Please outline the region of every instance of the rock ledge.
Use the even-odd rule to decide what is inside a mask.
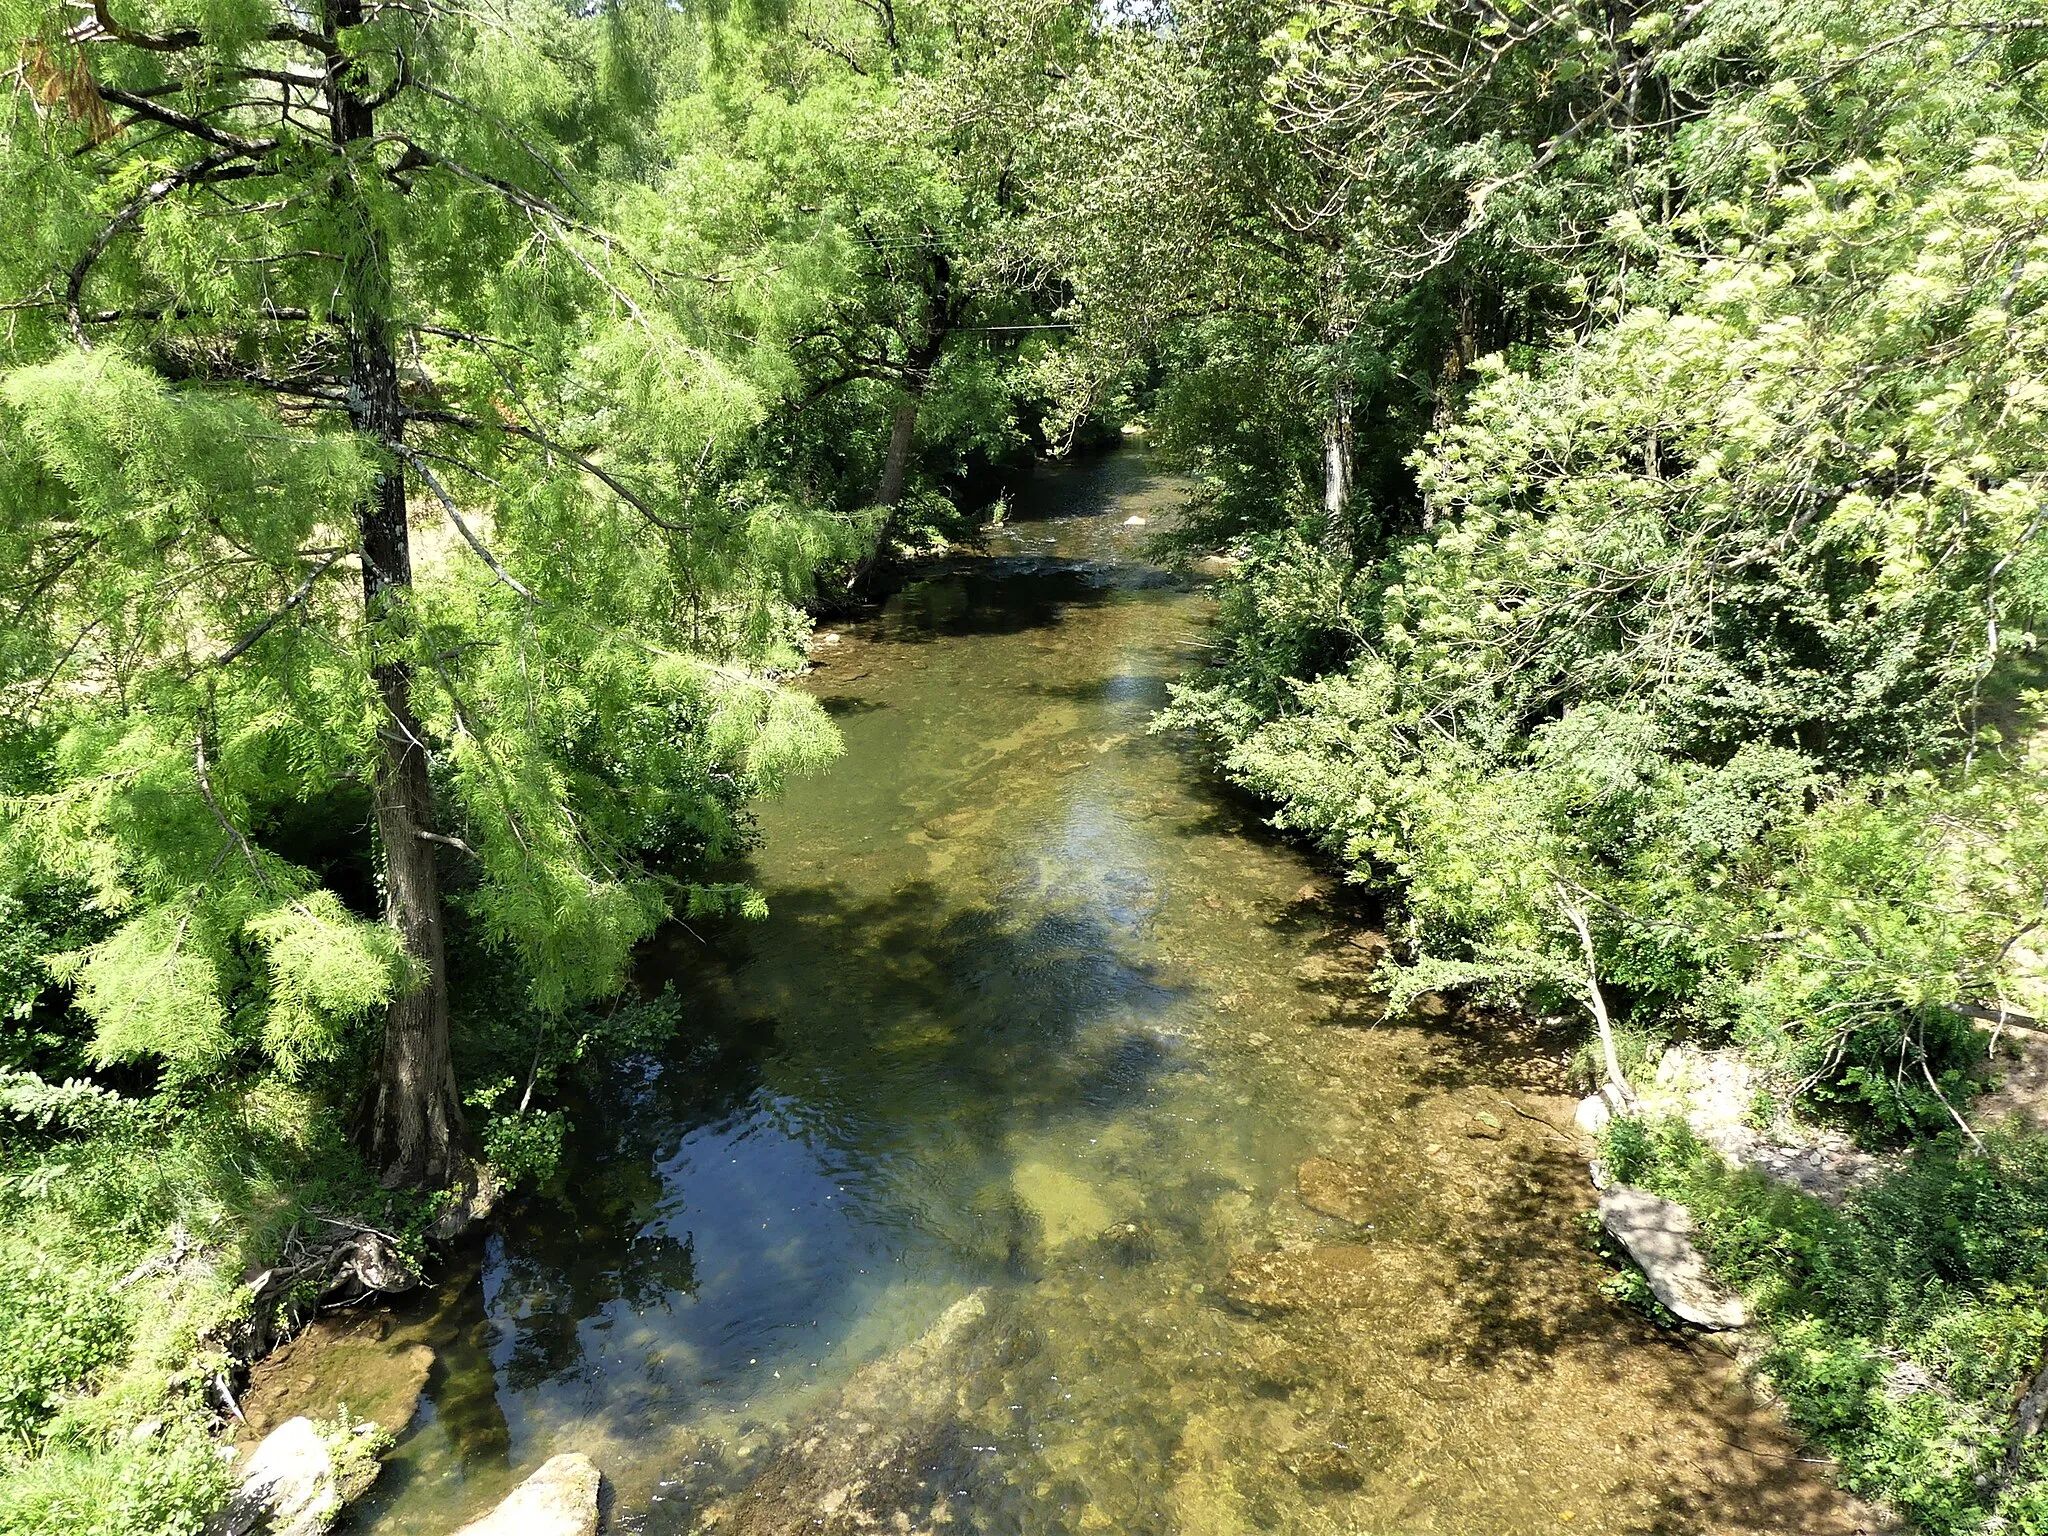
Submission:
[[[578,1452],[553,1456],[523,1482],[488,1515],[461,1528],[455,1536],[595,1536],[599,1517],[600,1472],[589,1457]]]
[[[1692,1242],[1693,1221],[1685,1207],[1636,1187],[1616,1183],[1601,1193],[1599,1218],[1605,1231],[1623,1246],[1645,1274],[1657,1299],[1679,1318],[1704,1328],[1722,1330],[1744,1327],[1749,1319],[1743,1302],[1720,1288]]]

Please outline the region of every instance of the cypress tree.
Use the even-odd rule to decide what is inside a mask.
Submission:
[[[754,679],[742,664],[788,642],[787,571],[753,571],[748,539],[787,543],[775,530],[704,524],[702,496],[662,466],[745,431],[752,398],[664,315],[661,278],[604,228],[575,160],[632,152],[601,93],[632,86],[617,35],[632,19],[513,7],[493,13],[373,1],[93,4],[70,7],[61,30],[31,6],[6,13],[25,83],[7,120],[6,193],[48,210],[41,224],[11,222],[0,264],[11,320],[0,441],[9,460],[4,533],[16,619],[5,664],[13,747],[41,764],[13,787],[13,856],[88,878],[119,929],[70,963],[105,1059],[142,1055],[200,1074],[251,1040],[282,1062],[336,1055],[349,1018],[384,1015],[359,1140],[386,1184],[463,1188],[474,1175],[451,1054],[441,865],[453,859],[485,938],[516,948],[549,1008],[618,986],[629,949],[671,907],[675,889],[641,855],[729,846],[740,798],[831,744],[815,709]],[[358,920],[260,835],[277,801],[368,783],[385,928]],[[336,590],[354,567],[360,599]]]

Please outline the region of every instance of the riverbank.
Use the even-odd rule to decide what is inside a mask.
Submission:
[[[1580,1125],[1603,1131],[1607,1172],[1691,1207],[1701,1246],[1762,1322],[1747,1358],[1799,1428],[1839,1460],[1844,1483],[1922,1532],[2034,1529],[2043,1522],[2043,1459],[2035,1436],[2048,1304],[2041,1235],[2048,1212],[2048,1144],[2025,1119],[2039,1099],[2039,1060],[2013,1051],[2043,999],[2039,906],[2044,866],[2043,739],[2023,696],[2001,697],[1999,732],[1936,769],[1878,771],[1758,741],[1681,750],[1675,694],[1555,705],[1562,715],[1514,715],[1484,689],[1435,714],[1426,700],[1458,684],[1414,647],[1414,591],[1396,582],[1344,584],[1303,545],[1266,547],[1226,590],[1219,648],[1209,668],[1178,691],[1170,721],[1198,730],[1231,780],[1264,800],[1276,824],[1313,841],[1388,911],[1394,946],[1381,980],[1396,1006],[1430,992],[1558,1018],[1571,1033]],[[1303,631],[1349,637],[1314,680],[1275,674],[1300,662]],[[1415,568],[1463,549],[1463,532],[1421,534],[1400,557]],[[1669,1321],[1637,1276],[1624,1269],[1612,1289]]]
[[[315,1099],[273,1086],[217,1093],[202,1109],[172,1117],[159,1106],[72,1087],[66,1107],[7,1136],[0,1210],[0,1408],[12,1445],[0,1464],[0,1531],[126,1536],[196,1533],[227,1500],[237,1477],[220,1452],[245,1421],[240,1396],[249,1365],[321,1309],[416,1286],[436,1212],[426,1200],[377,1189]],[[354,1421],[329,1413],[323,1427],[337,1444],[346,1442]]]

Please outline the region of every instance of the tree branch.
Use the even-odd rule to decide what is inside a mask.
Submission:
[[[194,767],[196,780],[202,796],[226,835],[242,854],[264,891],[274,889],[269,876],[262,867],[247,839],[226,815],[215,796],[207,754],[205,729],[203,721],[195,735]]]
[[[244,654],[279,622],[308,598],[318,581],[342,558],[346,551],[336,549],[315,567],[281,605],[228,649],[213,659],[211,665],[218,668],[227,666]]]
[[[403,443],[388,440],[385,446],[410,465],[441,504],[449,518],[472,549],[501,581],[528,601],[538,604],[540,600],[509,573],[475,534],[439,480],[418,453]]]
[[[582,455],[537,431],[509,421],[490,422],[445,410],[407,411],[407,419],[424,422],[445,424],[475,431],[499,431],[531,441],[570,460],[598,480],[655,526],[671,532],[688,533],[688,527],[662,518],[640,497],[611,474]]]
[[[121,89],[99,87],[99,93],[105,101],[126,107],[139,118],[150,120],[241,156],[259,158],[277,148],[279,143],[276,139],[256,140],[215,127],[198,118],[160,106],[142,95]]]
[[[80,305],[83,287],[93,266],[116,237],[139,219],[150,207],[159,204],[184,187],[211,181],[229,180],[256,173],[261,167],[237,167],[230,164],[244,153],[233,148],[178,169],[153,182],[114,215],[90,243],[68,274],[65,305],[72,332],[79,345],[89,350]]]

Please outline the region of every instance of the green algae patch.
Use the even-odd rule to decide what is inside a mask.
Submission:
[[[1116,1214],[1094,1186],[1072,1173],[1041,1161],[1023,1163],[1013,1173],[1012,1184],[1019,1199],[1038,1218],[1047,1249],[1057,1249],[1095,1236],[1114,1224]]]

